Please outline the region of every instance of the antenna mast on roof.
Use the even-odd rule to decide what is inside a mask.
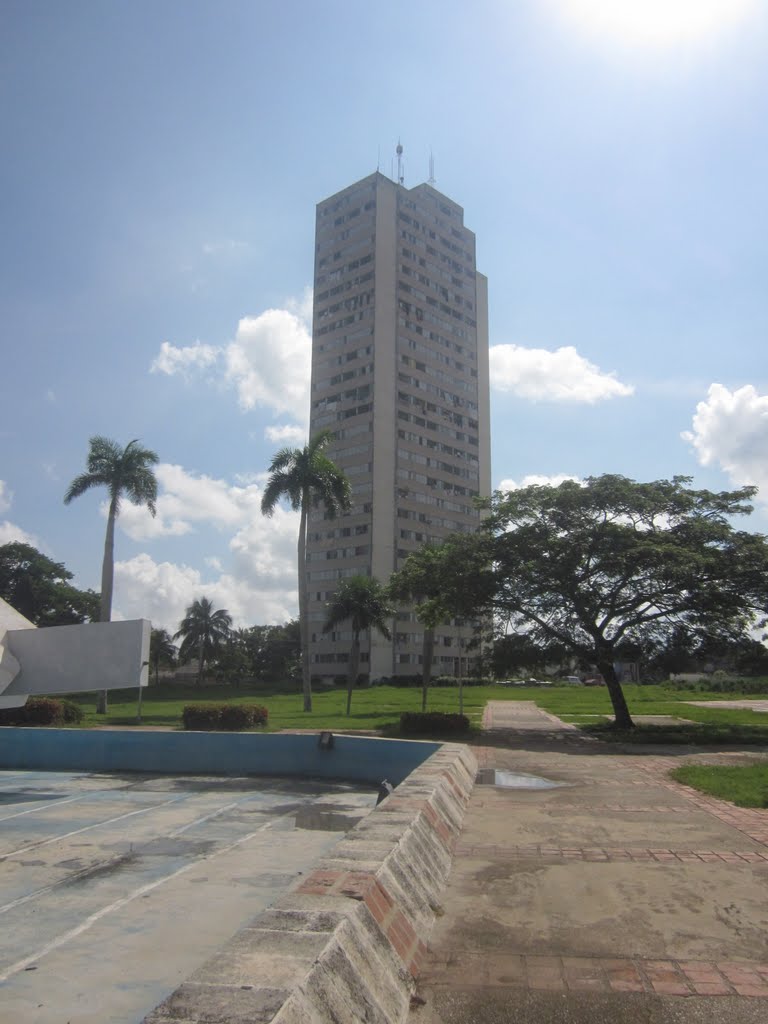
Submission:
[[[434,168],[434,158],[430,147],[429,172],[428,184],[434,187],[435,183]]]
[[[397,159],[397,180],[400,185],[403,185],[404,181],[403,164],[402,157],[403,151],[403,147],[399,139],[396,149]]]

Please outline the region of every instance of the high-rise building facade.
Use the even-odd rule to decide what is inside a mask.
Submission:
[[[310,514],[306,572],[312,676],[329,678],[347,673],[352,632],[322,633],[327,603],[342,578],[359,574],[376,576],[382,583],[426,542],[440,542],[454,532],[475,530],[479,520],[472,498],[490,493],[490,445],[487,280],[476,271],[474,234],[463,225],[463,209],[427,183],[408,189],[377,172],[321,202],[317,207],[314,294],[310,434],[327,427],[336,435],[329,455],[348,476],[352,489],[352,511],[338,519],[326,519],[320,509]],[[361,670],[374,679],[419,673],[424,633],[413,611],[401,611],[390,642],[375,633],[362,646]],[[435,630],[434,673],[457,675],[460,627],[450,623]]]

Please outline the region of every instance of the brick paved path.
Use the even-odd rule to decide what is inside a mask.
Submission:
[[[565,784],[557,789],[528,791],[476,785],[457,850],[441,917],[436,926],[419,983],[419,998],[426,1002],[413,1009],[410,1024],[459,1024],[508,1022],[616,1024],[701,1024],[764,1024],[768,1017],[768,811],[737,808],[673,782],[667,772],[681,762],[744,763],[762,755],[726,754],[650,756],[615,754],[603,744],[577,743],[571,735],[543,743],[541,716],[531,716],[529,707],[502,717],[492,705],[485,722],[504,730],[516,718],[515,748],[477,747],[479,765],[544,776]],[[536,731],[528,744],[520,724],[528,718]]]
[[[542,732],[555,733],[576,731],[576,727],[541,709],[532,701],[490,701],[486,704],[483,714],[482,727],[486,730],[508,730],[530,732]]]

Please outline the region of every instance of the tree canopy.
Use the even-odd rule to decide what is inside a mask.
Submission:
[[[394,616],[394,609],[389,600],[387,591],[377,579],[362,574],[342,580],[328,605],[328,616],[322,631],[328,633],[343,623],[349,622],[352,634],[348,676],[347,715],[351,712],[352,690],[357,680],[360,660],[360,633],[375,629],[387,639],[392,638],[387,622]]]
[[[740,636],[768,610],[768,546],[763,535],[737,530],[730,520],[750,514],[754,487],[725,492],[692,489],[688,476],[643,483],[611,474],[587,479],[583,485],[569,480],[556,487],[537,485],[495,495],[484,503],[487,513],[477,534],[459,548],[451,538],[443,548],[443,602],[460,593],[477,608],[493,611],[505,632],[522,632],[542,647],[554,644],[598,667],[609,689],[617,726],[633,725],[614,666],[624,648],[665,644],[681,626],[694,636],[725,639]]]
[[[34,624],[40,626],[70,625],[99,620],[99,595],[91,590],[81,591],[70,583],[73,577],[63,564],[52,560],[32,546],[21,542],[13,542],[0,546],[0,596]]]
[[[185,614],[173,639],[183,639],[179,651],[179,660],[184,661],[196,654],[198,662],[197,684],[201,685],[205,663],[215,657],[229,637],[232,618],[226,609],[215,609],[210,599],[203,597],[193,601],[187,608]]]

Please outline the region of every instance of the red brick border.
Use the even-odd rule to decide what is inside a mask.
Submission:
[[[574,991],[591,991],[601,993],[620,993],[633,992],[664,996],[721,996],[768,997],[768,964],[664,959],[575,957],[514,954],[485,955],[470,960],[478,959],[478,986],[523,988],[561,992]],[[428,967],[424,979],[429,984],[441,985]],[[444,965],[439,965],[440,974],[444,972]]]
[[[628,861],[661,863],[716,862],[738,864],[768,863],[768,852],[753,851],[679,850],[663,848],[581,848],[571,847],[565,848],[545,845],[517,846],[475,844],[471,845],[459,843],[455,852],[464,856],[501,857],[508,860],[524,860],[535,858],[551,860],[557,862],[565,861],[598,862],[624,862]]]

